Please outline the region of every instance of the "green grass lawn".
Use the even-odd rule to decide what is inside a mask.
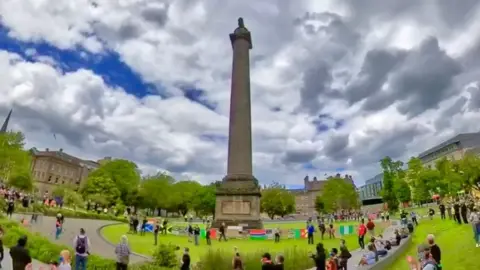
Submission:
[[[272,240],[266,240],[232,239],[227,242],[219,242],[216,240],[212,240],[212,246],[207,246],[204,239],[200,239],[200,245],[196,246],[189,242],[187,236],[163,235],[159,235],[159,242],[164,243],[171,243],[183,247],[189,247],[193,262],[196,261],[210,249],[220,249],[224,251],[233,251],[234,247],[238,248],[240,252],[247,253],[260,251],[265,252],[270,252],[273,254],[282,252],[288,249],[296,248],[305,250],[305,254],[315,251],[315,245],[307,245],[307,239],[281,239],[281,243],[276,243]],[[128,234],[129,242],[131,247],[134,252],[147,255],[151,255],[154,251],[153,240],[153,236],[151,233],[144,236]],[[118,243],[120,239],[128,230],[128,224],[120,224],[111,226],[105,227],[101,232],[106,239],[113,243]],[[275,224],[269,223],[264,224],[266,228],[278,227],[287,229],[304,228],[306,222],[299,222],[295,223],[279,223]],[[344,236],[350,250],[358,249],[357,239],[356,235]],[[326,248],[330,249],[334,247],[339,247],[339,239],[325,239],[323,242]],[[337,231],[340,224],[344,225],[349,224],[358,224],[351,222],[349,223],[336,223],[335,227]],[[320,237],[318,233],[315,234],[315,243],[320,242]],[[175,225],[183,223],[175,223]]]
[[[476,248],[473,236],[473,230],[470,224],[459,225],[450,220],[442,221],[438,216],[431,221],[427,219],[422,219],[414,234],[413,240],[411,245],[405,253],[400,256],[388,270],[401,270],[410,269],[406,261],[406,256],[410,255],[417,258],[417,246],[425,242],[427,234],[434,234],[436,238],[437,243],[441,249],[442,253],[442,261],[443,269],[467,270],[472,269],[480,269],[480,258],[475,256],[480,256],[480,248]]]

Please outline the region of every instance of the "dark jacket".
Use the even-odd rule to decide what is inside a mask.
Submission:
[[[316,269],[317,270],[325,270],[326,268],[326,255],[322,253],[318,254],[317,252],[317,254],[312,256],[313,259],[315,263]]]
[[[32,262],[32,260],[29,254],[29,252],[25,247],[19,246],[18,245],[13,247],[10,250],[10,255],[12,259],[13,270],[25,270],[26,266],[30,263]]]
[[[180,268],[180,270],[189,270],[190,268],[190,258],[189,254],[184,254],[182,258],[182,264]]]
[[[438,245],[435,244],[430,247],[430,252],[433,258],[437,264],[441,264],[441,251]]]

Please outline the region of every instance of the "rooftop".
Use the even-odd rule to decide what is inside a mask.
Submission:
[[[423,158],[445,147],[454,143],[456,143],[474,138],[480,136],[480,133],[476,132],[478,133],[465,133],[459,134],[443,142],[438,145],[431,148],[419,154],[418,158]]]

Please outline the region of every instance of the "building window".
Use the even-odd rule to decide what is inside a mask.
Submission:
[[[52,176],[49,176],[48,178],[48,182],[51,182],[52,178]]]
[[[56,177],[55,182],[56,183],[58,183],[59,179],[60,178]]]

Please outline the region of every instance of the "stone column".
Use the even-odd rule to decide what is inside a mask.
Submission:
[[[230,38],[233,50],[232,76],[231,83],[231,95],[229,133],[228,157],[227,178],[238,178],[241,176],[252,176],[252,141],[251,118],[250,81],[250,73],[249,50],[252,48],[251,35],[248,29],[243,25],[243,19],[239,18],[239,27],[235,29],[234,33],[230,34]]]

